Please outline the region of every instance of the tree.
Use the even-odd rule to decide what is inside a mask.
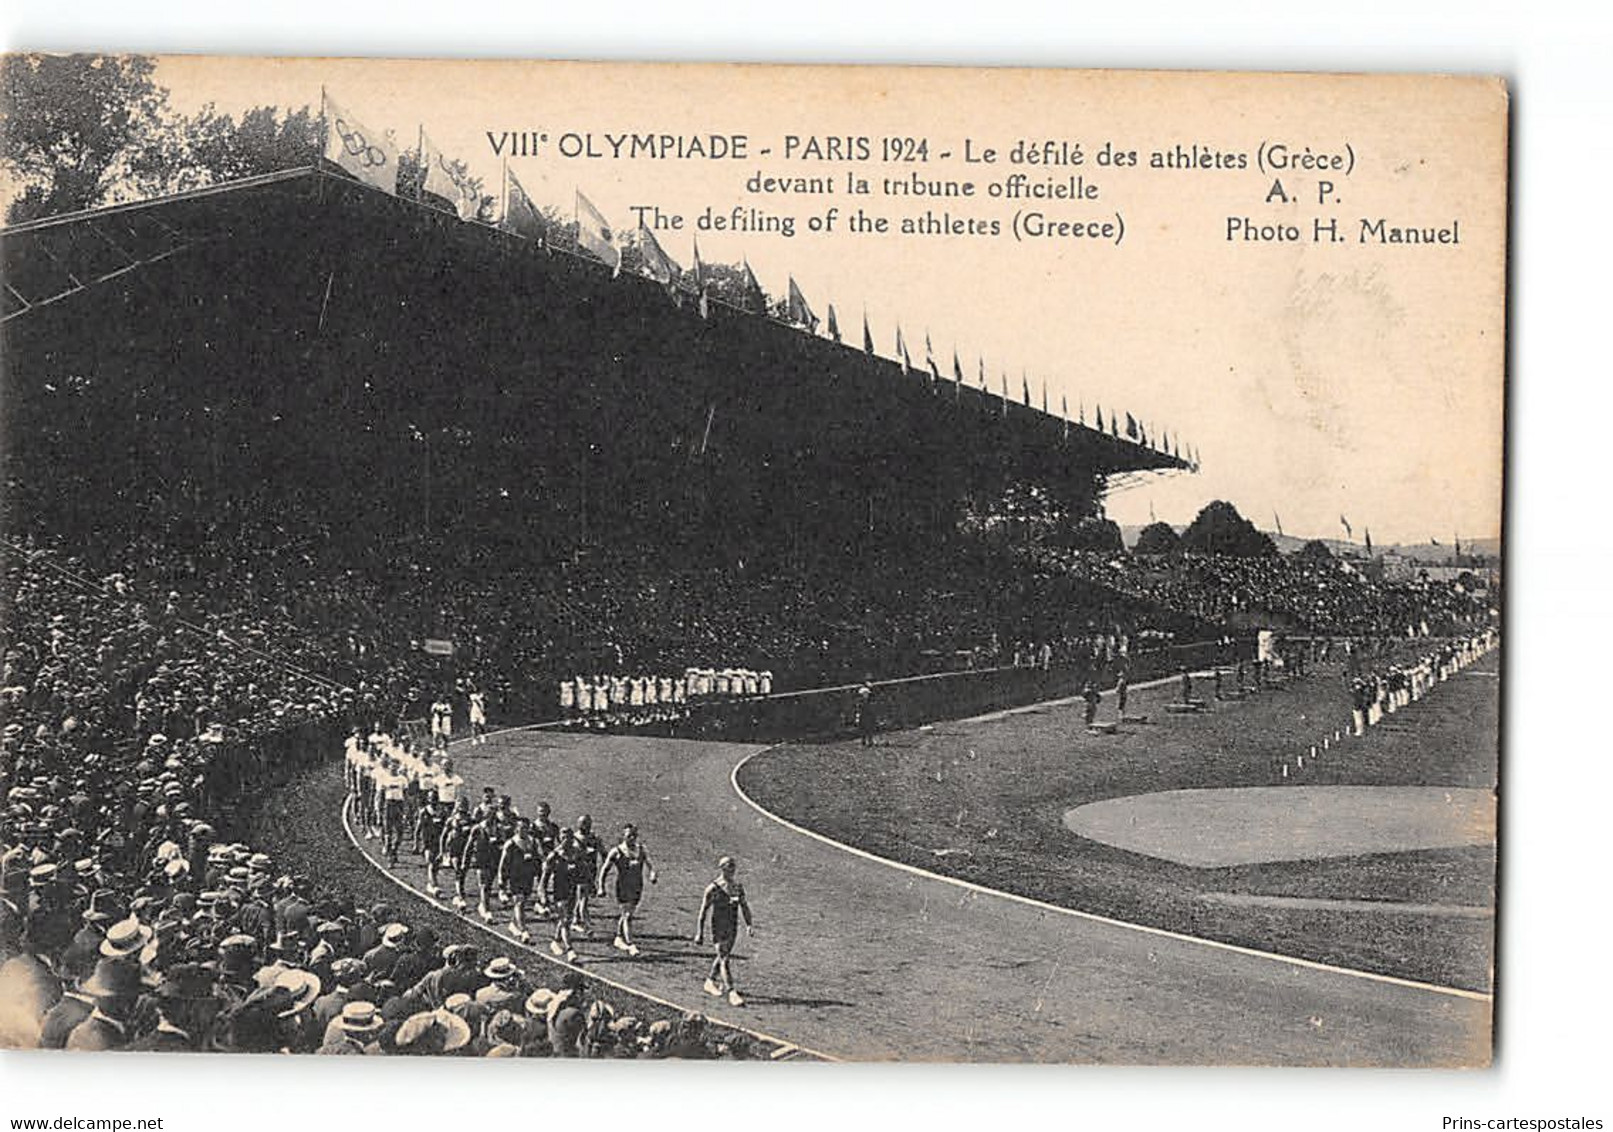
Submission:
[[[164,153],[172,149],[172,123],[167,106],[168,92],[153,82],[154,60],[143,56],[17,54],[0,59],[0,164],[22,187],[7,210],[10,223],[93,207],[141,195],[161,166]]]
[[[1145,527],[1140,533],[1133,552],[1140,555],[1163,555],[1173,553],[1179,549],[1182,539],[1168,523],[1156,521]]]
[[[1276,556],[1277,550],[1271,539],[1259,531],[1228,502],[1214,501],[1203,508],[1183,534],[1181,540],[1182,549],[1198,553],[1227,555],[1241,557]]]
[[[743,265],[737,264],[705,263],[703,267],[705,285],[708,294],[737,308],[755,313],[763,313],[774,304],[763,291],[760,304],[756,294],[749,285]]]
[[[1067,543],[1072,549],[1108,552],[1119,552],[1124,550],[1122,535],[1118,524],[1111,520],[1099,518],[1090,518],[1079,521],[1069,530]]]
[[[323,148],[322,124],[318,111],[306,104],[298,110],[285,112],[265,105],[244,111],[239,122],[208,104],[194,116],[180,119],[178,132],[182,150],[172,156],[177,176],[194,183],[169,185],[170,192],[314,164]]]
[[[1334,554],[1325,542],[1317,539],[1313,539],[1304,544],[1295,554],[1296,558],[1303,561],[1320,563],[1333,561]]]

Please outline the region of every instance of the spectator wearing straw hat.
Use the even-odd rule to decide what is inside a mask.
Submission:
[[[380,942],[364,954],[364,963],[371,979],[390,979],[394,968],[402,957],[404,948],[410,934],[410,927],[400,922],[393,922],[383,926]]]
[[[454,1053],[463,1049],[470,1043],[472,1034],[469,1024],[460,1016],[442,1008],[414,1014],[407,1018],[398,1029],[393,1042],[395,1050],[402,1055],[428,1056]]]
[[[237,933],[226,936],[218,945],[215,968],[218,989],[224,1000],[232,1005],[239,1005],[258,987],[254,975],[256,968],[257,940],[249,934]]]
[[[502,1008],[521,1010],[528,993],[524,985],[524,974],[508,957],[500,956],[491,961],[482,972],[489,982],[474,993],[474,1001],[482,1010],[490,1013]]]
[[[68,1050],[99,1051],[123,1048],[131,1039],[132,1016],[136,1001],[143,988],[139,967],[131,952],[119,955],[103,955],[90,979],[80,989],[96,1003],[89,1016],[71,1031],[64,1046]]]
[[[330,1035],[330,1028],[341,1015],[348,1003],[355,1000],[355,989],[363,981],[366,971],[363,961],[353,957],[343,957],[335,960],[331,965],[332,989],[317,999],[312,1008],[315,1021],[328,1042]]]
[[[350,1002],[343,1009],[340,1015],[334,1021],[336,1033],[334,1040],[329,1040],[317,1052],[328,1055],[380,1054],[380,1050],[377,1041],[386,1024],[379,1011],[372,1002]]]

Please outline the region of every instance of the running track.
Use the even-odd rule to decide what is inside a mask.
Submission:
[[[762,814],[735,791],[732,771],[758,746],[527,731],[497,736],[485,747],[455,746],[458,765],[471,788],[500,783],[525,813],[541,798],[552,799],[562,824],[586,809],[608,841],[621,820],[637,820],[661,877],[641,911],[643,958],[630,960],[611,949],[604,928],[580,948],[588,971],[834,1057],[1124,1063],[1442,1066],[1488,1063],[1491,1014],[1490,1000],[1301,965],[1059,912],[890,866],[806,835]],[[710,952],[688,942],[701,890],[721,853],[735,854],[758,918],[758,937],[741,943],[738,978],[750,1001],[737,1010],[704,995],[700,987]],[[424,872],[406,856],[397,879],[421,888]]]

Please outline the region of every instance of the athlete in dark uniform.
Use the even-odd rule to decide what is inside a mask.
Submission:
[[[455,878],[455,894],[452,905],[458,909],[465,909],[467,902],[465,896],[465,881],[468,865],[464,851],[474,824],[463,798],[446,821],[441,842],[441,861],[453,867]]]
[[[429,794],[417,817],[415,825],[415,837],[424,855],[427,877],[427,893],[434,897],[440,894],[438,873],[443,849],[443,836],[449,814],[448,808],[438,800],[435,794]]]
[[[493,918],[491,902],[495,894],[499,851],[496,829],[496,815],[490,811],[471,830],[466,840],[460,865],[460,874],[473,868],[477,871],[479,883],[478,914],[483,921],[491,923]]]
[[[586,936],[591,934],[591,927],[589,901],[595,890],[594,881],[602,865],[605,852],[604,846],[594,830],[591,815],[584,814],[579,817],[575,830],[575,836],[583,857],[586,880],[578,892],[576,912],[573,926],[581,930]]]
[[[512,906],[511,932],[523,943],[531,943],[531,937],[525,923],[525,908],[530,901],[537,881],[542,871],[543,857],[537,842],[532,835],[530,818],[519,818],[515,832],[503,847],[498,872],[499,887],[510,899]]]
[[[632,920],[642,898],[645,877],[652,884],[656,882],[656,873],[644,848],[638,840],[636,827],[629,823],[624,827],[621,842],[607,853],[597,875],[596,895],[604,897],[606,876],[614,870],[616,875],[614,895],[618,906],[618,929],[612,946],[635,957],[640,953],[632,934]]]
[[[543,874],[540,882],[550,895],[550,907],[556,918],[555,933],[550,945],[551,952],[574,964],[579,960],[572,943],[571,929],[579,893],[592,879],[588,874],[582,851],[571,830],[561,829],[557,847],[544,858]]]
[[[743,886],[736,879],[737,865],[732,857],[725,856],[718,861],[719,875],[705,888],[697,921],[697,929],[693,939],[696,944],[703,943],[705,922],[709,913],[715,957],[704,986],[707,993],[717,996],[725,994],[732,1005],[741,1006],[744,1002],[733,980],[731,962],[732,951],[737,938],[739,924],[742,918],[748,935],[754,935],[753,919]]]

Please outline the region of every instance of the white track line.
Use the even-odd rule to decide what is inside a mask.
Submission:
[[[524,944],[502,933],[499,928],[463,914],[449,904],[432,897],[401,878],[365,850],[356,836],[349,820],[350,796],[345,796],[340,811],[341,824],[349,842],[361,857],[395,885],[459,922],[486,932],[507,947],[524,951],[552,965],[576,972],[625,994],[654,1003],[682,1014],[697,1013],[725,1028],[738,1032],[775,1047],[771,1059],[780,1059],[798,1051],[810,1057],[829,1062],[838,1062],[842,1059],[805,1046],[719,1017],[706,1011],[675,1002],[599,974],[596,970],[568,963],[533,946]],[[544,724],[506,728],[485,734],[489,737],[534,729]],[[454,743],[465,743],[468,739],[459,739]]]
[[[1013,893],[990,888],[883,857],[839,841],[789,821],[758,803],[743,791],[738,782],[739,772],[750,760],[785,745],[781,744],[748,754],[736,764],[730,774],[731,786],[738,796],[761,815],[796,833],[864,859],[904,872],[980,894],[999,898],[1065,916],[1273,962],[1432,993],[1490,1003],[1492,994],[1405,979],[1373,972],[1344,967],[1186,934],[1061,906]]]

